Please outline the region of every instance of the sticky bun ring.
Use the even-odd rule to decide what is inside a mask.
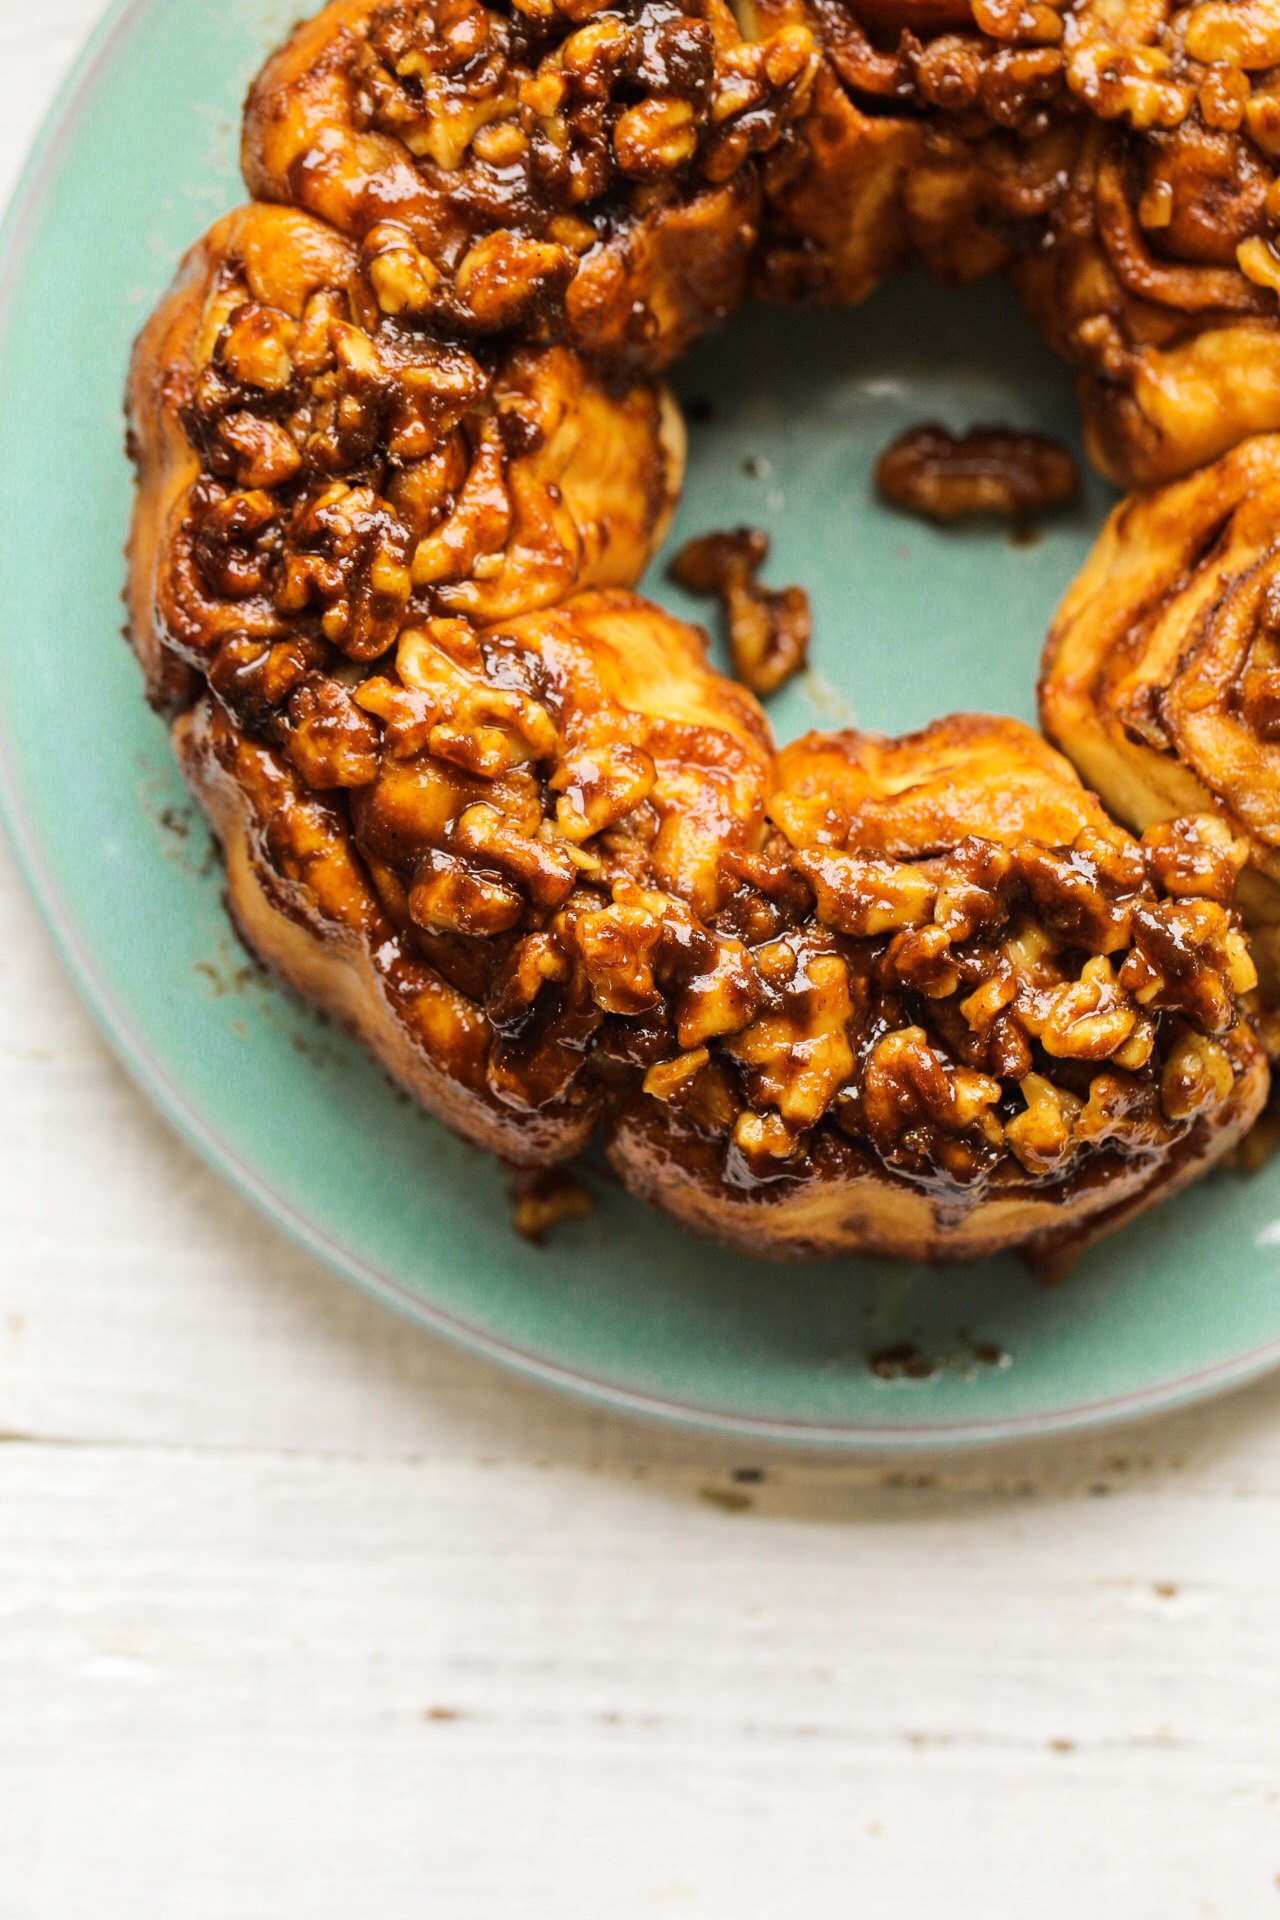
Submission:
[[[249,96],[243,153],[254,201],[210,230],[136,346],[128,398],[138,487],[130,550],[130,628],[151,695],[225,854],[230,907],[249,945],[302,994],[355,1032],[406,1090],[467,1139],[523,1167],[550,1167],[599,1137],[625,1186],[693,1228],[751,1253],[963,1259],[1020,1246],[1051,1265],[1221,1160],[1264,1105],[1280,958],[1280,548],[1280,437],[1248,440],[1207,471],[1118,509],[1051,634],[1042,692],[1045,725],[1134,838],[1045,740],[1017,722],[959,715],[904,738],[816,733],[777,753],[758,701],[708,664],[705,636],[634,592],[667,529],[683,472],[683,425],[656,372],[756,282],[782,295],[852,300],[913,251],[950,279],[1011,263],[1033,312],[1083,373],[1093,441],[1110,472],[1151,478],[1201,457],[1210,412],[1233,438],[1267,405],[1269,372],[1238,405],[1170,370],[1256,349],[1265,370],[1280,338],[1257,237],[1270,217],[1271,7],[1142,5],[1116,30],[1116,6],[1066,0],[762,0],[742,30],[720,0],[510,0],[334,0],[272,59]]]

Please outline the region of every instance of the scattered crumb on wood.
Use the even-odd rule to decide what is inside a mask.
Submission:
[[[705,1503],[713,1506],[727,1513],[738,1514],[753,1508],[754,1500],[751,1495],[731,1488],[712,1486],[704,1486],[699,1491],[699,1498]]]

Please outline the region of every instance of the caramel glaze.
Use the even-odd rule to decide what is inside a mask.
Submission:
[[[513,328],[540,339],[558,335],[600,358],[653,371],[742,299],[758,214],[760,189],[751,157],[769,148],[807,100],[818,58],[807,28],[787,25],[757,44],[745,42],[723,0],[629,0],[607,7],[590,0],[517,0],[488,10],[476,0],[333,0],[271,59],[250,93],[244,129],[244,173],[252,194],[309,208],[359,243],[384,309],[446,326],[459,338]]]
[[[172,716],[177,754],[224,847],[231,907],[249,943],[301,992],[351,1026],[413,1095],[469,1139],[529,1168],[564,1162],[599,1128],[625,1181],[703,1231],[777,1256],[872,1249],[945,1259],[1015,1244],[1070,1246],[1205,1167],[1241,1135],[1266,1098],[1267,1061],[1239,1007],[1256,980],[1230,901],[1247,847],[1216,817],[1176,820],[1132,841],[1041,739],[1016,723],[960,716],[897,743],[857,733],[804,739],[778,756],[755,698],[708,667],[704,636],[631,592],[662,536],[679,484],[682,444],[675,408],[647,375],[711,310],[674,268],[671,233],[722,190],[737,206],[727,252],[749,245],[759,153],[806,107],[812,46],[795,22],[746,48],[719,11],[426,8],[340,1],[295,35],[251,96],[247,144],[252,184],[317,211],[261,202],[226,217],[197,248],[136,349],[130,385],[131,444],[140,479],[129,561],[131,627],[153,702]],[[587,327],[589,274],[612,258],[638,327]],[[954,25],[947,8],[914,12],[922,32]],[[561,224],[569,204],[581,213],[580,253]],[[704,236],[698,270],[721,271]]]

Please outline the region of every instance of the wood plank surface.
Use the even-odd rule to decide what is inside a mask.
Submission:
[[[400,1325],[284,1243],[177,1143],[114,1064],[64,981],[5,852],[0,851],[0,1920],[639,1920],[670,1914],[698,1920],[1255,1920],[1280,1916],[1280,1383],[1118,1434],[921,1463],[777,1457],[617,1421],[512,1382]],[[94,0],[0,0],[0,198],[63,68],[98,10]]]

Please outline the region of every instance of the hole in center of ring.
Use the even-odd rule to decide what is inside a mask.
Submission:
[[[775,589],[795,582],[808,591],[814,617],[807,667],[764,704],[780,744],[811,728],[857,725],[898,734],[948,712],[978,708],[1035,721],[1034,688],[1043,639],[1062,596],[1087,556],[1116,493],[1086,462],[1072,377],[1041,342],[1003,279],[959,290],[938,286],[917,270],[881,287],[860,308],[828,311],[750,304],[681,361],[669,376],[688,423],[689,459],[682,499],[670,535],[641,588],[668,608],[712,631],[715,664],[729,665],[718,606],[680,590],[667,571],[672,556],[695,535],[747,526],[765,531],[772,546],[761,580]],[[986,518],[943,528],[896,511],[875,494],[876,458],[900,433],[929,421],[961,433],[976,424],[1038,430],[1063,442],[1081,463],[1082,493],[1078,503],[1043,520],[1028,541],[1005,522]]]

